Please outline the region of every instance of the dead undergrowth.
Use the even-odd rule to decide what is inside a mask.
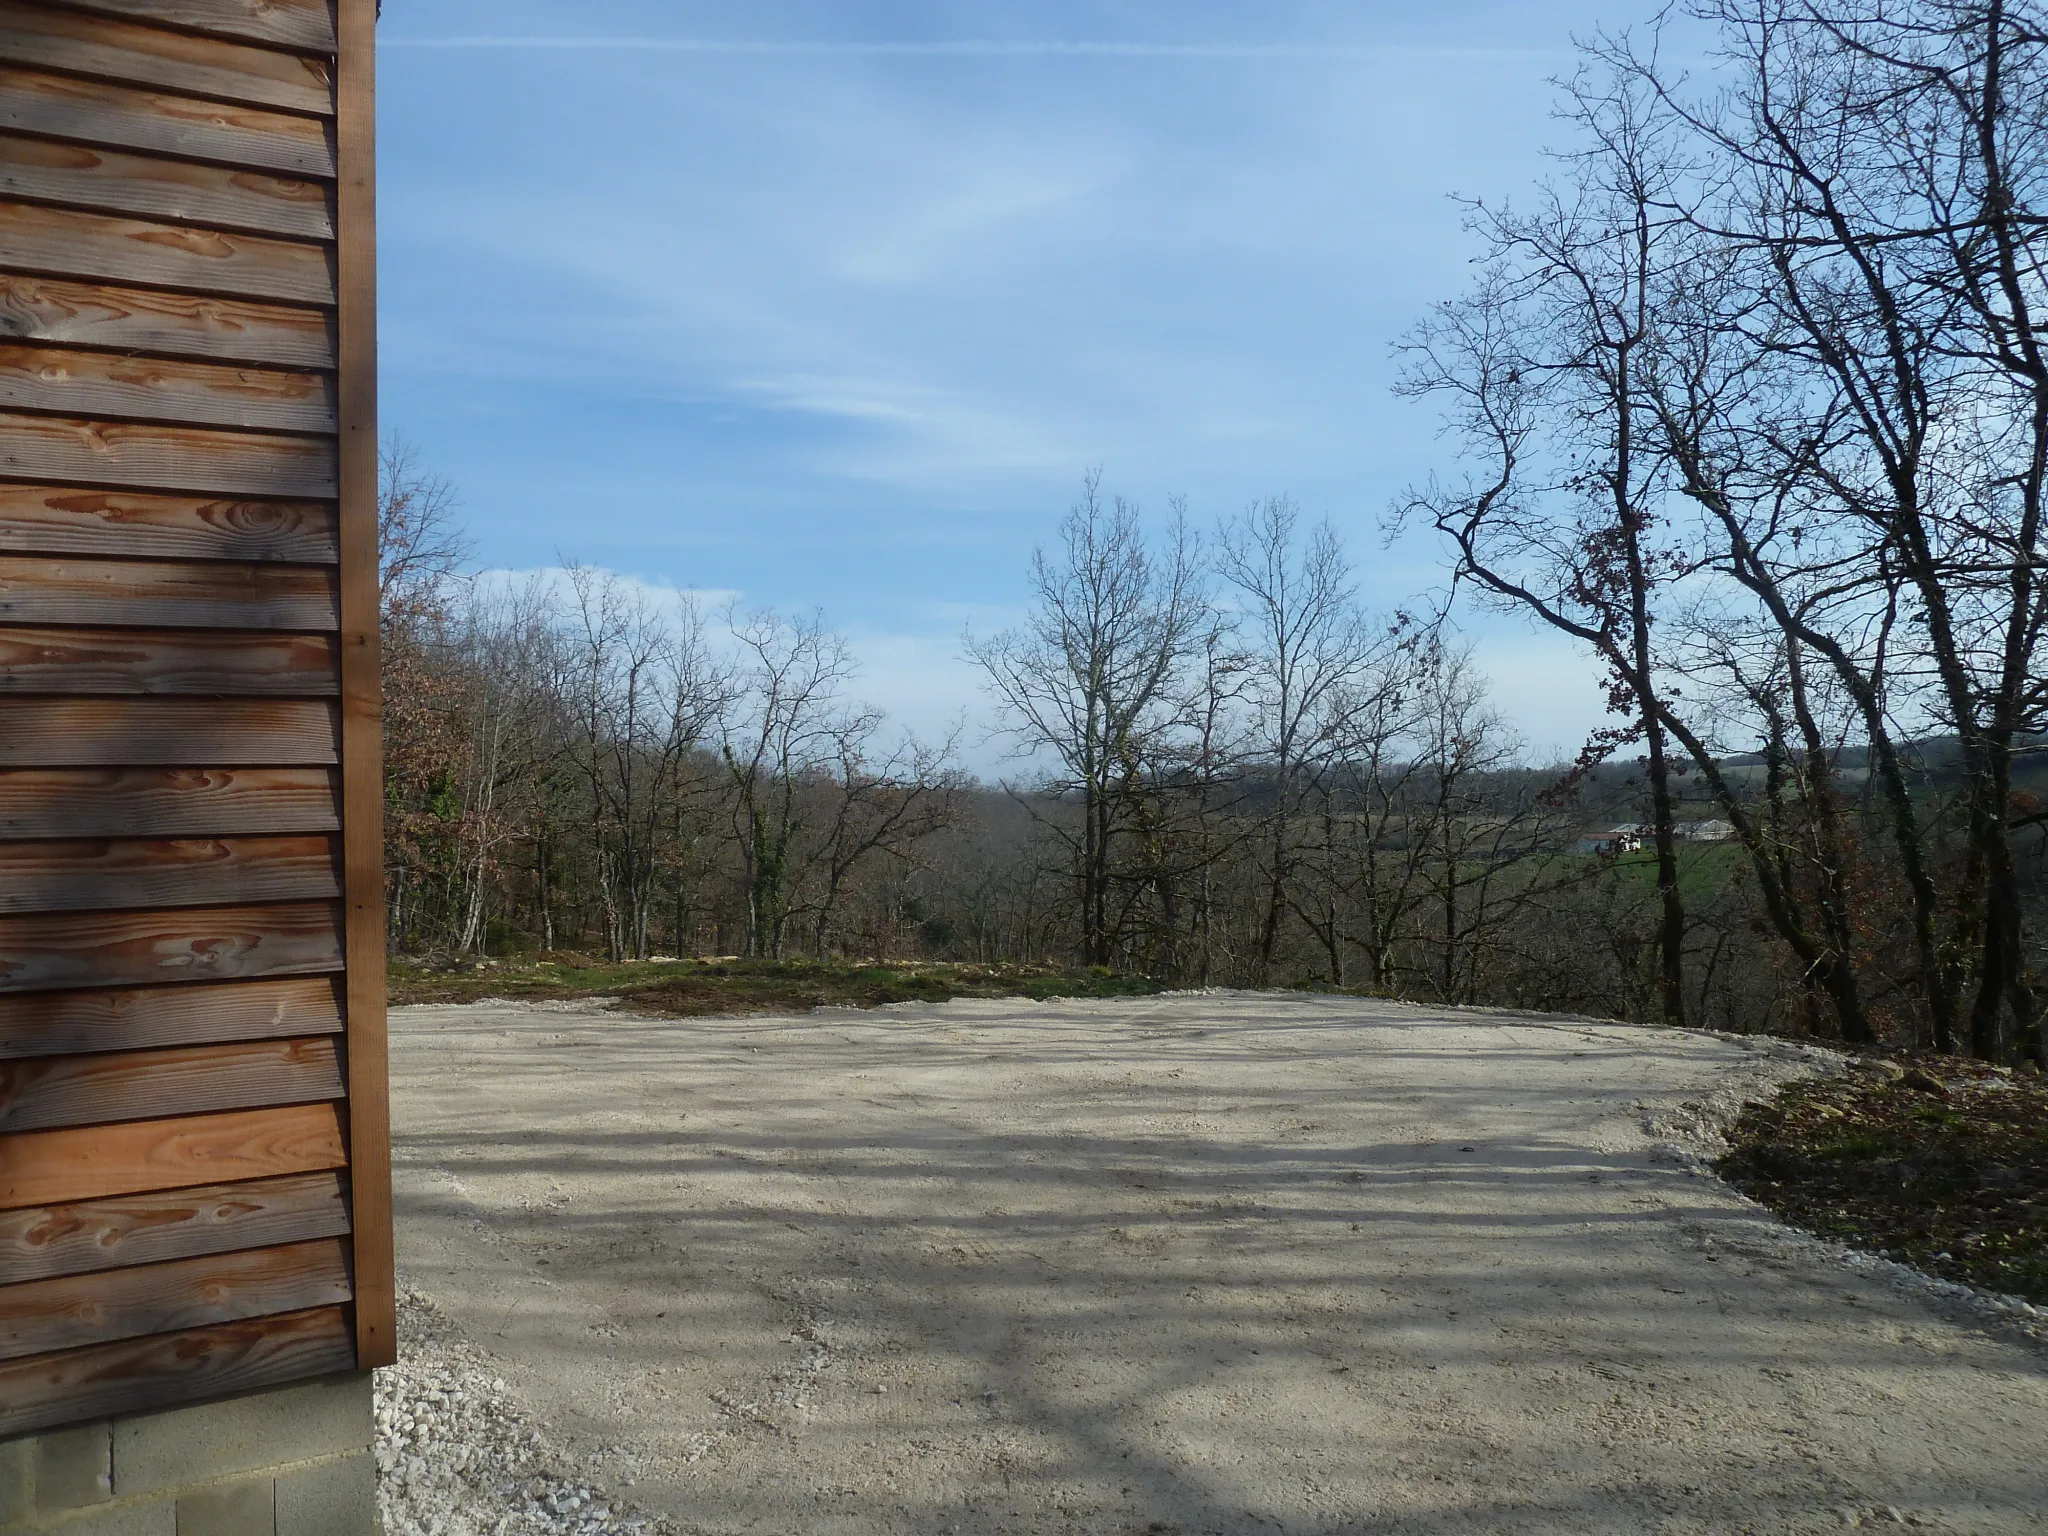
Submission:
[[[550,952],[530,958],[480,961],[394,960],[390,971],[391,1000],[396,1004],[476,1002],[490,998],[547,1002],[606,997],[623,1011],[664,1016],[695,1016],[802,1011],[823,1006],[873,1007],[906,1002],[936,1003],[961,998],[1135,997],[1158,992],[1157,983],[1100,970],[1072,971],[1043,966],[934,963],[842,963],[721,958],[613,963],[571,952]]]
[[[1817,1234],[1917,1267],[1930,1275],[2037,1302],[2048,1301],[2048,1080],[1957,1060],[1922,1060],[1908,1064],[1866,1058],[1845,1076],[1794,1082],[1769,1102],[1746,1108],[1730,1134],[1731,1151],[1717,1165],[1722,1176],[1786,1220]]]

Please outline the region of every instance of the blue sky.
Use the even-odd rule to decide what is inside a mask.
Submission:
[[[1368,597],[1388,605],[1443,582],[1439,549],[1423,538],[1381,549],[1378,520],[1399,489],[1443,464],[1431,410],[1391,398],[1389,345],[1432,300],[1462,288],[1469,252],[1450,193],[1510,194],[1541,173],[1555,75],[1570,68],[1570,36],[1638,13],[1577,3],[984,3],[392,0],[380,28],[383,421],[456,483],[484,564],[524,570],[580,558],[661,586],[743,593],[749,602],[824,612],[856,640],[873,699],[923,730],[979,703],[958,637],[1014,619],[1031,548],[1048,538],[1088,467],[1151,510],[1181,492],[1201,522],[1281,492],[1346,533]],[[1589,669],[1563,645],[1495,619],[1470,624],[1505,711],[1538,753],[1573,747],[1601,709]]]

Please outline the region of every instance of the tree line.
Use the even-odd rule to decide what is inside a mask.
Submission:
[[[1276,497],[1203,530],[1177,505],[1153,527],[1093,479],[1030,569],[1028,614],[1014,630],[964,639],[1016,768],[995,786],[961,772],[958,740],[919,741],[859,701],[850,647],[819,618],[695,604],[586,568],[512,587],[469,578],[448,491],[401,450],[388,455],[384,504],[391,924],[398,949],[1052,961],[1129,969],[1178,985],[1325,983],[1400,995],[1967,1050],[1992,1061],[2041,1052],[2047,696],[2038,651],[2048,600],[2040,527],[2048,475],[2048,76],[2042,12],[2012,4],[1712,0],[1646,34],[1596,37],[1564,92],[1568,147],[1525,202],[1469,209],[1479,275],[1403,340],[1405,393],[1441,405],[1459,469],[1404,496],[1388,521],[1445,537],[1457,593],[1567,634],[1606,675],[1612,719],[1568,765],[1529,764],[1439,601],[1372,611],[1336,531]],[[1666,64],[1672,27],[1712,61],[1695,84]]]
[[[711,947],[763,957],[891,948],[866,900],[880,870],[909,869],[932,834],[957,822],[965,782],[951,763],[953,744],[884,738],[882,714],[849,697],[855,664],[846,641],[816,618],[728,608],[714,619],[691,597],[655,594],[613,573],[575,566],[510,587],[462,576],[468,546],[454,519],[451,489],[400,446],[385,451],[383,493],[386,834],[391,940],[398,952],[481,953],[524,948],[595,950],[616,961]]]

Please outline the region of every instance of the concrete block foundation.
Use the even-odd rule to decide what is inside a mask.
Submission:
[[[0,1441],[0,1536],[378,1536],[372,1385],[369,1373],[351,1373],[191,1406],[130,1416]]]

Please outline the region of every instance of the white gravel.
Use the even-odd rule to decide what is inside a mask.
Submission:
[[[406,1289],[399,1298],[401,1363],[374,1376],[380,1513],[386,1536],[668,1536],[674,1527],[630,1508],[569,1470],[574,1462],[514,1400],[506,1383],[424,1297]]]

